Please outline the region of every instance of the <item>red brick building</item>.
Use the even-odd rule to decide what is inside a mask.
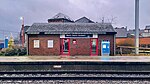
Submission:
[[[53,55],[64,55],[73,56],[78,55],[78,56],[82,55],[87,56],[91,55],[92,56],[96,56],[101,55],[102,50],[101,46],[101,42],[104,41],[109,41],[110,43],[110,55],[114,55],[115,53],[115,35],[116,33],[113,28],[111,24],[107,23],[76,23],[71,21],[71,19],[68,23],[65,17],[65,19],[59,18],[59,20],[58,21],[50,19],[47,21],[50,23],[35,23],[28,29],[26,33],[27,33],[28,41],[27,40],[28,48],[28,54],[31,55],[48,55],[46,56]],[[52,18],[55,19],[57,18]],[[63,22],[64,21],[66,22]]]
[[[150,48],[150,37],[140,37],[139,40],[139,46],[143,48]],[[120,37],[116,38],[116,44],[122,43],[126,41],[131,41],[131,43],[135,43],[135,38],[133,37],[134,38],[130,37],[131,38],[127,37],[118,38]]]

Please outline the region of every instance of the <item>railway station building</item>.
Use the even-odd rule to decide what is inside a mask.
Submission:
[[[27,45],[28,55],[37,55],[56,56],[62,55],[71,56],[101,56],[106,49],[107,48],[110,56],[116,55],[115,54],[115,35],[116,33],[113,27],[110,23],[96,23],[92,21],[85,17],[79,19],[75,21],[71,20],[69,17],[64,15],[60,13],[50,19],[48,19],[48,23],[35,23],[30,26],[26,32],[27,38]],[[109,43],[109,45],[105,45],[105,43]],[[103,42],[104,44],[104,45],[102,44]]]

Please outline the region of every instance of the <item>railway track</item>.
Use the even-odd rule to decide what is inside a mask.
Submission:
[[[103,80],[101,79],[106,80],[106,79],[109,80],[149,80],[150,78],[150,72],[127,72],[123,71],[119,72],[115,72],[111,71],[113,72],[108,71],[110,72],[102,71],[33,71],[35,72],[31,71],[18,71],[16,72],[0,72],[0,79],[3,80],[32,80],[30,79],[35,80],[42,80],[40,79],[45,80],[67,80],[65,79],[70,80]]]
[[[33,71],[17,71],[13,72],[0,72],[0,83],[3,84],[37,84],[150,84],[150,72],[124,72],[126,71],[117,72],[111,71],[113,72],[101,71]]]

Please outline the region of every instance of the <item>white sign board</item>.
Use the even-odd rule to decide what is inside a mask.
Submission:
[[[103,45],[103,48],[106,48],[106,45]]]
[[[53,48],[53,40],[48,40],[48,48]]]

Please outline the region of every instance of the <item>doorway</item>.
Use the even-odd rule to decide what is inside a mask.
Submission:
[[[90,48],[91,46],[90,51],[91,56],[98,56],[98,39],[94,39],[92,38],[90,42]]]
[[[70,39],[68,38],[64,38],[62,39],[61,50],[61,54],[64,55],[70,55]]]

